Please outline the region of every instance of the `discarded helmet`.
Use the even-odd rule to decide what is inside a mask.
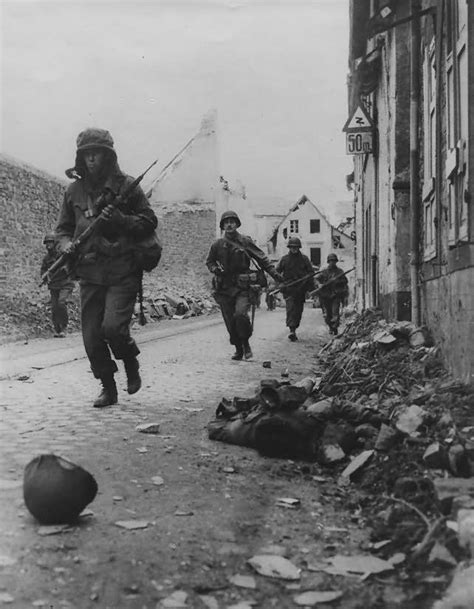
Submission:
[[[290,237],[288,240],[287,246],[288,248],[293,247],[301,248],[302,246],[301,240],[297,237]]]
[[[44,236],[43,243],[44,244],[46,244],[48,242],[55,242],[56,240],[56,238],[54,234],[52,233],[48,233]]]
[[[42,524],[65,524],[74,522],[87,505],[95,498],[98,488],[96,481],[92,475],[81,467],[61,457],[51,454],[37,456],[24,469],[23,489],[24,501],[31,514]]]
[[[336,254],[332,253],[327,256],[327,262],[333,260],[337,262],[338,260],[338,258]]]
[[[98,128],[89,128],[79,133],[76,140],[77,150],[78,152],[92,148],[104,148],[113,151],[115,154],[114,145],[114,141],[109,131]]]
[[[220,221],[220,228],[223,229],[223,226],[224,220],[231,218],[235,219],[237,223],[237,227],[241,227],[241,222],[236,212],[230,210],[226,210],[222,215]]]

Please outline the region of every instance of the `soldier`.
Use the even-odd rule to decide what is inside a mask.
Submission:
[[[224,235],[212,244],[206,262],[206,266],[215,276],[213,280],[213,295],[220,308],[230,339],[230,343],[236,347],[232,360],[251,359],[252,353],[249,342],[253,329],[249,314],[250,307],[256,305],[256,294],[262,285],[257,283],[257,277],[263,275],[263,271],[252,270],[250,262],[255,261],[258,267],[268,273],[278,281],[282,279],[262,250],[258,248],[251,238],[240,234],[236,229],[242,225],[238,216],[234,211],[227,211],[222,214],[219,227],[224,231]]]
[[[54,330],[54,337],[59,338],[65,338],[68,322],[68,305],[74,286],[74,282],[70,277],[67,269],[63,265],[47,277],[47,283],[51,296],[51,311]],[[44,238],[43,243],[46,247],[47,253],[44,255],[41,266],[41,276],[48,270],[61,254],[58,250],[56,239],[54,234],[47,234]]]
[[[138,264],[135,243],[152,234],[157,225],[157,219],[141,188],[137,186],[117,208],[111,202],[104,207],[99,206],[100,197],[105,192],[121,193],[133,180],[119,169],[112,136],[104,129],[91,128],[81,132],[77,138],[77,147],[75,167],[67,172],[68,177],[75,176],[75,181],[69,186],[65,194],[56,230],[62,251],[66,253],[75,253],[75,272],[80,281],[82,330],[84,344],[94,376],[102,382],[102,391],[92,405],[98,408],[118,403],[117,389],[114,376],[118,366],[112,357],[123,360],[127,378],[127,390],[130,395],[136,393],[141,387],[138,358],[139,350],[130,333],[130,323],[141,280],[141,270]],[[76,254],[72,241],[90,225],[101,212],[104,219]]]
[[[302,245],[300,239],[296,237],[290,237],[287,244],[289,253],[282,257],[277,266],[277,271],[282,274],[284,283],[290,283],[306,277],[307,278],[293,285],[283,289],[282,292],[285,298],[286,308],[286,324],[290,331],[288,338],[293,342],[297,340],[296,329],[299,327],[304,307],[306,292],[314,288],[313,268],[309,258],[300,252]]]
[[[338,335],[338,328],[340,321],[340,312],[341,304],[348,298],[348,282],[343,270],[337,266],[338,258],[336,254],[332,253],[327,256],[328,266],[317,276],[317,280],[321,287],[318,290],[318,294],[325,321],[329,328],[330,334]]]

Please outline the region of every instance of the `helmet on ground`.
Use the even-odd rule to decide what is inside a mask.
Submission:
[[[96,481],[90,473],[81,467],[67,460],[52,454],[45,454],[37,457],[28,463],[24,470],[23,493],[26,506],[32,515],[42,524],[66,524],[74,522],[87,505],[95,498],[98,488]]]
[[[56,242],[56,238],[54,234],[52,233],[48,233],[44,236],[43,243],[44,244],[45,244],[49,242]]]
[[[225,220],[231,218],[235,219],[237,223],[237,227],[241,227],[241,222],[236,212],[235,212],[231,210],[227,210],[222,214],[219,225],[222,230],[223,228],[223,224]]]
[[[338,258],[336,254],[332,253],[327,256],[327,262],[330,262],[331,260],[338,261]]]
[[[287,246],[288,248],[293,247],[301,248],[302,246],[301,240],[297,237],[290,237],[288,240]]]
[[[77,152],[86,150],[92,148],[104,148],[115,153],[114,146],[114,142],[110,132],[104,129],[96,128],[89,128],[79,133],[76,140]]]

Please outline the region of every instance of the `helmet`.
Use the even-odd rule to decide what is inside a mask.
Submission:
[[[297,237],[290,237],[288,240],[287,246],[288,248],[293,247],[301,248],[302,247],[301,240]]]
[[[48,242],[56,242],[56,238],[54,234],[52,233],[48,233],[44,236],[43,243],[44,244],[46,244]]]
[[[327,262],[333,260],[337,262],[338,260],[338,258],[336,254],[332,253],[327,256]]]
[[[31,513],[41,524],[65,524],[73,522],[90,502],[95,498],[98,488],[96,481],[90,473],[81,467],[67,460],[52,454],[45,454],[35,458],[24,468],[23,493],[26,506]]]
[[[82,177],[86,174],[86,170],[82,152],[92,148],[101,148],[105,150],[110,158],[108,160],[111,165],[117,164],[117,155],[114,146],[114,142],[110,132],[104,129],[96,128],[88,128],[79,133],[76,139],[76,145],[77,147],[74,167],[67,169],[65,173],[69,179],[77,179],[77,176]]]
[[[234,218],[237,222],[237,227],[241,227],[241,222],[236,212],[229,210],[227,210],[222,214],[219,225],[222,230],[223,228],[223,224],[224,220],[231,218]]]
[[[113,139],[109,131],[97,128],[88,128],[81,132],[76,139],[77,152],[86,150],[92,148],[105,148],[115,153]]]

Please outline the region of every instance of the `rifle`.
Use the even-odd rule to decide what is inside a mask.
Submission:
[[[100,223],[104,221],[103,210],[94,220],[72,243],[72,251],[61,254],[59,258],[45,272],[41,277],[40,286],[47,282],[49,275],[60,267],[64,265],[67,260],[90,236]],[[122,201],[126,199],[138,185],[146,174],[158,161],[157,159],[125,189],[123,193],[119,195],[107,187],[95,203],[98,209],[106,203],[118,207]],[[106,201],[108,197],[110,200]]]
[[[280,292],[280,291],[292,286],[304,281],[312,277],[322,273],[324,271],[316,271],[314,272],[306,275],[296,280],[294,280],[290,282],[281,284],[279,287],[269,292],[269,295],[273,295],[276,293]]]
[[[344,273],[333,278],[328,281],[309,293],[310,297],[314,296],[320,291],[327,286],[336,281],[342,277],[355,270],[355,267],[354,267],[350,269],[344,272]]]

